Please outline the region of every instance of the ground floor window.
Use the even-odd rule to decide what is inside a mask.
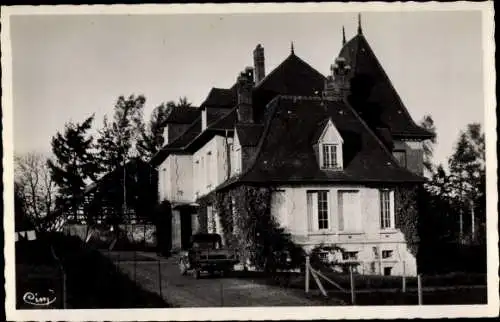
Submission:
[[[307,194],[308,216],[312,225],[312,230],[325,230],[329,229],[329,214],[328,195],[328,191],[308,191]]]

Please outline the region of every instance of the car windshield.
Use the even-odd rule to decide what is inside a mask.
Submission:
[[[192,239],[192,246],[193,248],[202,249],[219,249],[221,245],[220,244],[220,237],[216,235],[209,234],[205,235],[203,234],[199,234],[201,235],[194,235]]]
[[[194,241],[193,244],[193,248],[200,249],[218,249],[218,243],[215,241]]]

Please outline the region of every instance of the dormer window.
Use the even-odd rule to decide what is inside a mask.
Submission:
[[[330,120],[327,121],[322,130],[317,143],[318,144],[317,148],[320,168],[324,170],[341,170],[343,166],[342,148],[343,140],[330,118]]]
[[[339,167],[338,163],[337,150],[337,145],[335,144],[322,144],[323,155],[322,158],[322,168],[327,169],[335,169]]]

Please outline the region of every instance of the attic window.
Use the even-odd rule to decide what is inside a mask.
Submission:
[[[318,154],[319,160],[320,168],[324,170],[341,170],[343,163],[342,150],[343,140],[338,131],[330,119],[326,124],[318,141],[319,155]]]
[[[328,169],[333,169],[338,168],[338,159],[337,154],[338,146],[335,144],[324,144],[322,145],[323,153],[323,168]]]

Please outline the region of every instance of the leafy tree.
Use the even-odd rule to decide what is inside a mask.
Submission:
[[[52,151],[55,156],[55,160],[48,160],[48,164],[53,182],[57,185],[58,189],[57,200],[57,204],[65,212],[71,213],[76,217],[77,213],[82,201],[81,197],[88,182],[96,181],[101,169],[93,151],[93,137],[87,134],[91,127],[94,118],[93,114],[81,123],[66,123],[65,128],[63,133],[58,132],[52,139],[51,143],[52,147]]]
[[[431,139],[426,140],[423,142],[424,164],[423,162],[424,168],[428,173],[433,173],[434,167],[432,163],[432,159],[434,150],[434,145],[437,141],[436,130],[433,119],[430,115],[425,115],[421,121],[420,126],[428,131],[434,135]]]
[[[179,108],[183,109],[192,108],[192,104],[188,101],[186,97],[180,97],[178,103],[171,101],[160,105],[153,110],[147,127],[142,127],[140,138],[137,143],[137,149],[143,161],[147,161],[163,147],[164,143],[164,131],[166,124],[166,119],[174,108]]]
[[[143,109],[145,102],[145,97],[141,95],[137,96],[131,95],[126,99],[123,95],[119,97],[114,107],[113,121],[108,121],[107,117],[104,118],[103,127],[99,132],[96,148],[98,150],[100,161],[106,172],[111,172],[137,155],[137,151],[135,145],[140,136],[141,130],[143,127]]]
[[[455,200],[459,209],[461,221],[466,219],[461,217],[464,209],[471,215],[470,218],[471,233],[477,230],[476,226],[485,221],[485,213],[484,208],[477,206],[482,204],[486,194],[485,187],[485,138],[479,123],[473,123],[468,125],[466,130],[461,132],[455,147],[455,151],[449,160],[450,176],[450,180],[452,184],[452,196]],[[471,238],[475,238],[472,233]],[[478,223],[477,219],[481,220]]]
[[[47,229],[45,220],[55,209],[56,186],[51,176],[46,157],[38,153],[27,153],[27,154],[15,156],[15,185],[16,207],[21,207],[15,211],[26,215],[33,223],[38,231],[42,231]]]

